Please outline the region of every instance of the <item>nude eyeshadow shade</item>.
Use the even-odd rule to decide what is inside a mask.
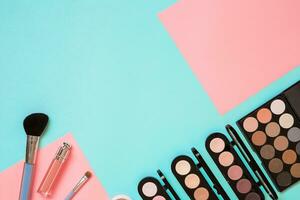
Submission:
[[[237,121],[239,127],[250,144],[261,160],[263,165],[268,172],[272,180],[279,191],[283,191],[298,181],[300,178],[295,172],[295,166],[300,165],[300,88],[300,82],[296,83],[281,93],[258,108]]]
[[[190,199],[195,200],[216,200],[218,199],[212,188],[208,183],[206,179],[203,175],[199,170],[197,166],[191,158],[187,156],[183,155],[176,157],[173,161],[171,167],[171,169],[174,175],[182,187],[190,198]]]
[[[221,133],[213,133],[207,138],[206,143],[206,147],[208,152],[223,175],[235,193],[238,199],[257,200],[262,200],[265,198],[262,192],[257,184],[244,164],[236,151],[225,135]],[[222,146],[222,150],[218,151],[219,152],[214,151],[211,147],[218,146],[220,145]],[[250,130],[255,131],[254,128]]]

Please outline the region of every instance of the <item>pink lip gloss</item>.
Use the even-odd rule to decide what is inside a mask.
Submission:
[[[63,165],[63,164],[68,157],[70,153],[71,145],[65,142],[59,148],[47,171],[37,191],[45,197],[51,195],[51,190],[54,185],[55,181],[55,180],[61,169]]]

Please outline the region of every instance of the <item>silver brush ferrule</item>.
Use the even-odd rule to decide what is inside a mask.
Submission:
[[[88,178],[87,176],[83,176],[73,189],[73,192],[76,193],[81,187],[83,185],[87,182]]]
[[[39,138],[41,138],[37,136],[27,135],[27,139],[26,152],[26,160],[25,158],[26,163],[33,164],[35,164],[37,152],[38,147],[39,143]]]

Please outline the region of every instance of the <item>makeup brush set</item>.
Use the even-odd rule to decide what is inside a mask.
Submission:
[[[20,191],[19,196],[19,200],[30,200],[32,189],[34,172],[34,168],[38,160],[37,157],[38,149],[40,138],[45,130],[47,126],[49,118],[46,114],[40,113],[34,113],[27,116],[24,120],[23,125],[27,136],[26,153]],[[39,193],[45,198],[49,198],[51,194],[51,191],[55,185],[58,176],[63,167],[63,165],[67,159],[70,153],[71,149],[71,145],[65,142],[58,148],[58,149],[52,161],[49,166],[47,171],[37,191],[35,191]],[[87,171],[70,192],[66,194],[65,200],[71,200],[75,195],[91,177],[91,172]]]
[[[230,125],[225,126],[229,137],[222,133],[217,132],[209,135],[205,142],[206,150],[220,172],[238,199],[251,200],[261,200],[265,199],[264,193],[268,194],[271,199],[278,199],[278,195],[272,185],[271,180],[277,191],[281,192],[287,189],[299,181],[300,177],[300,80],[298,82],[253,111],[243,117],[236,122],[245,139]],[[228,200],[231,199],[217,178],[196,148],[194,146],[191,151],[195,158],[185,155],[179,155],[172,161],[171,170],[173,174],[189,198],[193,200],[220,199]],[[174,199],[179,200],[180,198],[162,172],[158,170],[159,178],[153,177],[146,177],[141,180],[138,185],[138,192],[143,200],[169,200]],[[250,146],[261,162],[261,166],[256,161],[247,146]]]

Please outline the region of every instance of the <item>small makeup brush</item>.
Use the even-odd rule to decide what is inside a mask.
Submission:
[[[30,196],[30,191],[32,183],[33,170],[35,163],[37,155],[37,151],[40,137],[44,131],[48,123],[48,119],[49,119],[47,115],[42,113],[34,113],[29,115],[24,119],[23,124],[25,131],[27,135],[26,154],[21,185],[19,196],[19,200],[29,200]]]
[[[69,193],[64,200],[71,200],[75,195],[83,186],[90,178],[92,175],[92,173],[88,171],[84,174],[84,175],[78,182],[73,189]]]

